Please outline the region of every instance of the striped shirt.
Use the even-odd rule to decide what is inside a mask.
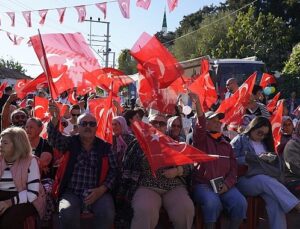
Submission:
[[[27,189],[22,191],[18,193],[18,195],[12,198],[12,201],[13,205],[16,204],[20,204],[24,203],[33,202],[37,197],[39,192],[40,182],[40,173],[37,161],[35,158],[33,158],[30,165],[28,169],[28,174]],[[13,163],[7,163],[7,167],[5,168],[3,173],[0,179],[0,190],[3,191],[17,191],[16,187],[13,180],[11,171],[10,169],[13,165]]]

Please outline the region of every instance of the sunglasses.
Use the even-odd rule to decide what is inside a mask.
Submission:
[[[24,115],[14,115],[13,118],[18,120],[20,119],[24,119],[27,117]]]
[[[96,127],[97,123],[94,121],[82,121],[78,124],[82,127],[88,127],[86,126],[92,127]]]
[[[153,125],[158,125],[162,127],[162,126],[166,126],[166,122],[162,121],[158,121],[154,120],[150,123]]]
[[[73,116],[79,117],[81,114],[70,114]]]

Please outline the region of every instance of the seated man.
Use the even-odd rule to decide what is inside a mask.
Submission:
[[[97,122],[93,115],[85,113],[78,117],[79,134],[72,136],[65,136],[60,133],[58,129],[58,122],[59,110],[55,103],[50,101],[49,104],[49,111],[52,117],[48,125],[48,140],[50,145],[62,152],[68,152],[63,159],[67,160],[61,163],[66,166],[64,172],[61,176],[60,183],[58,190],[59,204],[59,220],[60,228],[80,228],[80,215],[81,209],[88,207],[94,215],[93,222],[93,228],[112,228],[115,213],[113,199],[109,192],[112,188],[117,174],[117,165],[115,157],[111,150],[111,146],[107,143],[95,136],[97,128]]]

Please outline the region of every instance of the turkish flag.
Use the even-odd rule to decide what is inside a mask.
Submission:
[[[44,71],[48,76],[49,87],[51,91],[51,95],[54,99],[58,97],[60,93],[74,87],[78,87],[77,92],[80,96],[93,89],[93,84],[86,79],[92,77],[95,70],[100,68],[97,60],[94,56],[89,47],[80,33],[75,33],[73,34],[48,34],[39,36],[37,35],[30,38],[33,46],[42,66],[44,66]],[[48,68],[46,68],[46,62],[48,62]],[[43,52],[43,45],[45,52]]]
[[[138,7],[144,8],[144,9],[148,10],[149,7],[151,3],[151,0],[137,0],[136,5]]]
[[[281,127],[282,123],[283,109],[283,102],[284,101],[280,100],[271,118],[270,117],[270,121],[272,125],[272,132],[274,140],[274,146],[277,153],[277,148],[280,144],[281,136]]]
[[[112,144],[112,119],[116,114],[116,109],[112,104],[112,92],[110,92],[108,97],[106,98],[100,98],[89,100],[89,109],[92,114],[96,117],[97,123],[97,129],[96,136]]]
[[[260,85],[263,89],[264,88],[271,84],[275,84],[276,82],[276,80],[274,76],[270,74],[266,73],[263,73],[260,83]]]
[[[66,9],[66,7],[62,7],[64,8],[57,8],[57,11],[59,15],[59,22],[62,23],[63,23],[65,13]]]
[[[2,98],[4,91],[8,83],[9,82],[3,82],[0,86],[0,98]]]
[[[104,19],[106,19],[107,5],[107,3],[105,2],[101,3],[97,3],[94,5],[96,5],[99,10],[100,8],[100,10],[104,15]]]
[[[139,81],[138,88],[138,92],[140,100],[143,106],[144,107],[151,108],[167,114],[174,114],[175,112],[175,108],[179,94],[185,92],[184,84],[182,80],[182,78],[179,78],[172,83],[169,87],[163,89],[159,89],[152,86],[152,83],[151,83],[153,79],[148,79],[141,75]]]
[[[79,5],[81,6],[75,6],[76,11],[77,9],[78,17],[78,22],[84,22],[86,15],[86,10],[84,5]]]
[[[11,26],[14,27],[15,25],[15,12],[7,12],[7,15],[10,17],[11,21]]]
[[[160,89],[168,87],[171,83],[183,74],[183,69],[177,61],[173,56],[158,40],[155,36],[151,37],[148,33],[143,33],[135,44],[131,50],[131,55],[135,58],[138,63],[138,68],[139,72],[147,78],[153,78],[151,86]]]
[[[131,126],[134,133],[137,139],[140,144],[141,148],[145,154],[151,167],[153,174],[160,168],[171,166],[176,166],[210,161],[216,158],[208,155],[202,151],[191,146],[184,142],[178,142],[167,136],[162,133],[152,126],[141,121],[135,121]]]
[[[49,103],[48,99],[36,96],[34,98],[34,117],[41,119],[43,122],[51,120],[50,119],[50,114],[48,110],[48,107]]]
[[[26,84],[30,82],[30,80],[26,79],[20,79],[22,80],[17,80],[15,85],[14,88],[15,91],[19,99],[20,98],[25,98],[26,94],[27,93],[23,93],[22,90],[26,85]]]
[[[237,128],[239,125],[246,110],[246,106],[248,105],[251,94],[255,83],[257,73],[255,72],[246,80],[232,96],[224,100],[220,105],[216,112],[217,113],[223,113],[225,114],[225,118],[221,120],[224,123],[228,125],[233,129]]]
[[[38,11],[39,13],[39,15],[41,18],[39,22],[39,24],[44,25],[45,21],[48,11],[48,9],[43,9]]]
[[[124,18],[125,18],[129,19],[130,15],[130,0],[118,0],[119,7],[122,14]]]
[[[17,83],[16,86],[18,89],[18,91],[16,90],[18,97],[22,99],[25,98],[25,97],[28,93],[33,92],[39,89],[43,88],[47,88],[48,86],[48,84],[46,76],[44,73],[41,73],[39,76],[34,79],[27,82],[26,83],[26,84],[22,86],[22,82],[21,84]],[[21,88],[18,87],[20,87],[21,85]]]
[[[11,32],[6,32],[6,33],[8,37],[13,43],[15,45],[20,45],[20,44],[24,38],[19,36],[15,34],[9,33]]]
[[[211,106],[217,101],[217,95],[214,84],[210,77],[209,72],[209,63],[207,59],[202,59],[201,62],[201,70],[202,74],[189,86],[189,89],[193,92],[197,94],[200,100],[201,105],[204,112],[208,111]]]
[[[22,13],[24,18],[26,21],[26,23],[28,27],[32,27],[31,16],[31,11],[23,11]]]
[[[282,93],[278,92],[273,98],[266,106],[267,110],[271,113],[273,113],[273,112],[275,109],[278,101],[280,97],[280,94]]]
[[[74,90],[68,94],[68,101],[73,105],[78,104],[78,99],[77,101],[76,96],[77,98],[76,91]]]
[[[170,12],[172,12],[178,5],[178,0],[167,0],[169,11]]]

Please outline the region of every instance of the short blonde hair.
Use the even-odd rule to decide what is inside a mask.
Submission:
[[[14,149],[14,158],[12,159],[16,160],[19,159],[24,158],[32,154],[32,150],[27,134],[24,129],[23,129],[19,127],[10,127],[1,132],[0,137],[1,138],[4,136],[6,136],[12,141]]]

